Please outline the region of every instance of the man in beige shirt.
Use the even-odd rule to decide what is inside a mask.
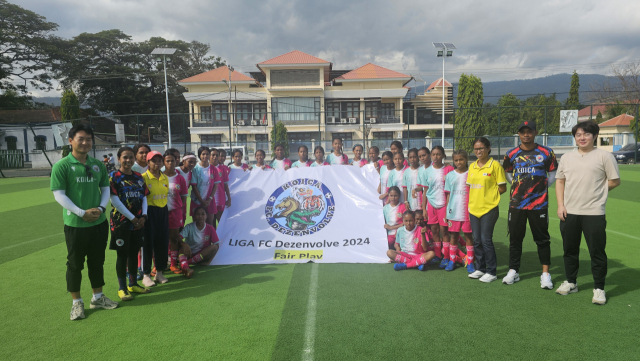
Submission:
[[[572,130],[578,149],[563,155],[560,161],[556,177],[556,193],[558,208],[558,216],[561,220],[560,229],[563,239],[565,272],[567,279],[555,292],[561,295],[578,292],[576,281],[579,265],[579,253],[582,234],[584,234],[591,258],[591,264],[594,287],[592,303],[602,305],[606,303],[604,288],[607,271],[605,207],[609,191],[620,185],[620,177],[616,160],[611,153],[594,147],[600,128],[595,122],[587,121],[575,125]]]

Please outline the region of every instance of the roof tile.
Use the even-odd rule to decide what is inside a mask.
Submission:
[[[184,83],[195,82],[220,82],[223,80],[229,81],[229,69],[227,66],[223,66],[185,79],[180,80],[179,83],[186,82]],[[234,70],[231,74],[231,81],[254,81],[254,79]]]
[[[410,76],[370,63],[365,65],[340,76],[335,80],[345,80],[368,79],[373,79],[396,78],[410,78]]]
[[[629,126],[631,121],[635,118],[634,117],[630,115],[626,114],[622,114],[618,116],[610,119],[598,125],[601,127],[628,126]]]
[[[444,86],[442,84],[443,78],[440,78],[438,79],[429,85],[429,87],[427,87],[427,91],[428,90],[432,89],[436,87],[440,87]],[[450,87],[452,86],[451,83],[445,80],[444,79],[444,83],[446,87]]]
[[[262,62],[257,65],[264,65],[287,64],[318,64],[323,63],[330,64],[330,62],[305,53],[297,50],[289,52]]]

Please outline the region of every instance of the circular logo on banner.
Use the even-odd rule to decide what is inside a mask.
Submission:
[[[303,236],[316,233],[325,228],[334,216],[335,204],[331,191],[322,183],[314,179],[301,178],[286,183],[275,190],[268,199],[265,211],[267,221],[272,228],[285,235],[298,236]]]
[[[119,246],[123,246],[124,242],[124,240],[122,239],[117,239],[116,241],[116,245]]]

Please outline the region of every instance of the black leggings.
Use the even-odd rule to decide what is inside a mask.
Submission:
[[[118,278],[126,278],[127,267],[130,273],[135,274],[137,270],[137,257],[142,241],[143,230],[135,230],[117,229],[111,232],[111,240],[109,248],[117,251],[116,268],[116,273]]]

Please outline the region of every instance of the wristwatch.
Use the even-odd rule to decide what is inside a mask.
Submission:
[[[101,206],[98,206],[98,208],[100,208],[102,212],[103,213],[107,212],[106,211],[105,207]]]

